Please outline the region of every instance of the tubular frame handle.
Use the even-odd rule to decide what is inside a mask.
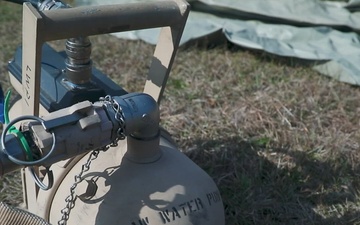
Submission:
[[[126,4],[106,6],[84,7],[62,9],[39,12],[29,3],[24,3],[23,8],[23,27],[22,46],[23,50],[22,61],[22,110],[24,115],[30,115],[39,116],[41,71],[41,61],[42,45],[47,41],[99,34],[149,28],[162,27],[152,60],[145,85],[144,92],[150,95],[159,103],[165,87],[180,41],[190,9],[189,4],[184,0],[167,1],[144,3]],[[39,191],[37,186],[33,183],[31,175],[27,173],[25,176],[26,190],[25,190],[28,209],[36,209],[37,199]],[[37,168],[34,173],[38,173]]]
[[[156,46],[144,91],[150,95],[158,102],[160,101],[182,34],[190,9],[189,4],[184,0],[168,0],[166,1],[97,6],[89,6],[45,11],[39,12],[29,3],[24,3],[23,12],[23,62],[22,66],[23,106],[23,113],[38,116],[39,112],[40,82],[41,47],[44,42],[81,36],[85,36],[159,27],[162,27],[160,34],[158,43]]]
[[[69,37],[86,36],[134,30],[170,26],[176,26],[182,22],[184,13],[187,9],[186,4],[178,4],[174,1],[163,1],[159,2],[131,3],[125,4],[92,6],[78,7],[66,9],[43,11],[39,13],[43,19],[43,25],[47,31],[43,35],[44,41],[69,38]]]

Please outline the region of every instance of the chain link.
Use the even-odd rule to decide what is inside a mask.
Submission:
[[[60,220],[58,221],[58,225],[66,225],[69,218],[70,213],[73,208],[74,208],[76,199],[77,197],[75,193],[75,188],[76,190],[77,185],[83,181],[82,175],[90,169],[90,166],[93,160],[97,158],[100,151],[100,149],[95,149],[89,156],[89,157],[84,165],[83,163],[80,173],[76,174],[74,177],[74,182],[72,186],[70,188],[70,194],[65,198],[66,206],[61,211],[62,216]]]
[[[66,225],[70,215],[71,210],[75,207],[75,202],[77,198],[75,191],[77,185],[83,181],[83,174],[88,171],[89,171],[92,161],[96,159],[101,151],[107,151],[110,147],[114,147],[118,146],[118,141],[125,139],[126,135],[125,134],[125,124],[124,115],[121,106],[108,95],[103,98],[100,98],[104,105],[110,106],[115,112],[115,120],[119,123],[119,127],[116,133],[118,135],[115,139],[110,145],[100,148],[93,150],[86,162],[86,163],[82,165],[80,172],[74,176],[74,182],[70,189],[70,193],[65,199],[66,205],[61,211],[61,218],[58,222],[58,225]]]
[[[117,102],[109,95],[99,99],[102,101],[104,105],[109,106],[115,111],[115,120],[118,122],[119,126],[119,127],[116,133],[117,133],[117,135],[116,139],[113,143],[117,142],[120,140],[124,140],[126,136],[125,133],[125,125],[124,114],[122,109],[118,102]]]

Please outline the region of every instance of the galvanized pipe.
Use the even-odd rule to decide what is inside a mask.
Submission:
[[[63,39],[70,37],[87,36],[99,34],[103,34],[133,30],[170,26],[178,24],[179,22],[183,20],[183,15],[186,11],[188,6],[185,2],[180,1],[178,5],[175,1],[165,1],[160,4],[157,2],[133,3],[119,5],[88,6],[38,12],[41,18],[40,24],[43,24],[47,32],[42,34],[43,42],[47,41]]]

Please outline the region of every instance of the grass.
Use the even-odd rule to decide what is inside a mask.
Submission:
[[[360,181],[360,155],[359,151],[360,131],[359,127],[360,97],[360,88],[345,84],[318,74],[311,69],[312,62],[295,59],[278,57],[233,46],[227,43],[210,49],[194,46],[182,49],[178,53],[161,106],[162,125],[172,134],[180,149],[212,176],[221,191],[225,208],[227,225],[250,224],[360,224],[360,199],[359,195]],[[93,59],[96,66],[130,91],[141,91],[145,81],[145,77],[153,47],[139,41],[129,41],[119,40],[111,36],[91,37],[94,47]],[[21,7],[0,2],[0,73],[2,86],[8,89],[9,85],[6,75],[6,62],[10,59],[14,49],[21,41],[20,19]],[[4,177],[0,184],[0,200],[16,206],[21,201],[21,189],[18,174],[14,173]]]

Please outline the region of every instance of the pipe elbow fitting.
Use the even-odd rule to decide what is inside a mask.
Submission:
[[[156,101],[149,95],[144,93],[132,93],[122,96],[114,97],[114,100],[121,106],[123,113],[125,125],[125,135],[133,137],[133,138],[146,140],[147,139],[152,139],[159,136],[159,132],[160,114],[158,105]]]

